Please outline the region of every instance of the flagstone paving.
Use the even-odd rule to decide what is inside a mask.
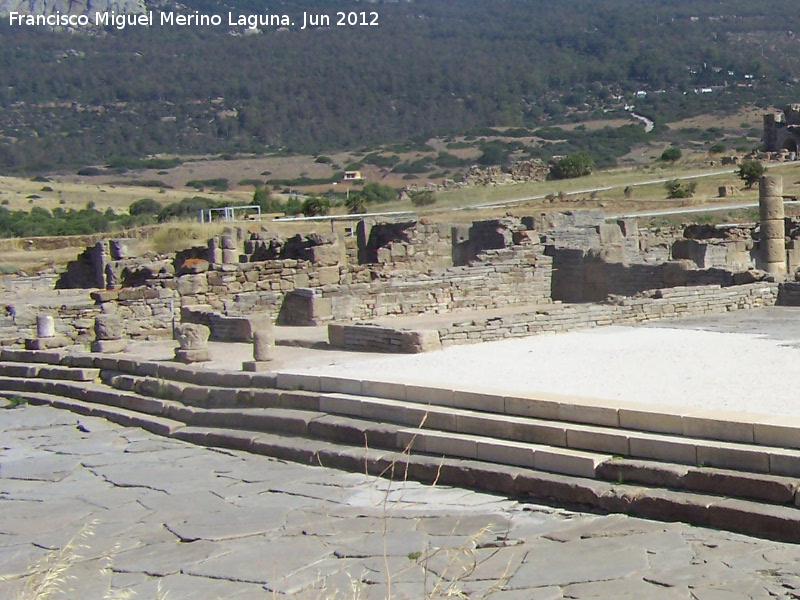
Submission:
[[[170,600],[269,599],[288,597],[312,600],[442,597],[457,590],[470,598],[542,600],[606,598],[726,600],[749,598],[800,598],[800,547],[685,525],[569,511],[466,490],[381,480],[365,476],[294,464],[244,453],[203,448],[51,408],[27,406],[0,411],[0,576],[0,598],[14,598],[39,564],[60,552],[83,530],[93,534],[78,542],[67,571],[65,598],[100,599],[110,590],[135,592],[138,598],[166,597]]]

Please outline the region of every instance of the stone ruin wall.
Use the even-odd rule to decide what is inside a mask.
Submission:
[[[758,281],[760,275],[742,272],[757,265],[758,229],[696,228],[642,231],[632,219],[608,224],[599,211],[575,211],[520,219],[506,218],[455,226],[412,221],[385,223],[361,221],[352,237],[298,236],[283,241],[263,231],[252,234],[240,229],[173,257],[149,255],[135,257],[128,240],[106,241],[92,246],[60,277],[57,288],[110,287],[93,291],[91,299],[42,308],[57,315],[62,332],[78,342],[92,339],[92,319],[101,312],[120,316],[126,337],[137,339],[170,338],[173,322],[191,322],[211,325],[212,339],[244,341],[253,334],[247,320],[250,316],[268,314],[280,324],[307,324],[529,304],[546,304],[556,300],[568,302],[603,302],[665,288],[707,286],[712,297],[721,287]],[[0,332],[12,344],[12,329],[29,332],[37,311],[33,308],[12,320],[0,316]],[[797,224],[787,219],[790,265]],[[705,295],[697,304],[711,302]],[[508,327],[518,333],[520,324]]]
[[[212,239],[207,247],[194,248],[174,258],[149,255],[134,259],[127,251],[126,239],[92,245],[62,276],[56,287],[110,287],[92,291],[93,311],[114,314],[121,318],[127,338],[170,337],[173,320],[216,325],[212,329],[236,332],[221,337],[246,338],[247,327],[236,318],[267,313],[280,323],[306,324],[404,314],[417,314],[550,301],[551,259],[545,255],[537,236],[521,235],[525,228],[518,220],[496,220],[461,229],[466,238],[454,246],[452,225],[417,223],[363,223],[358,227],[363,243],[320,236],[279,241],[267,235],[231,231],[226,239]],[[280,258],[288,254],[305,258]]]

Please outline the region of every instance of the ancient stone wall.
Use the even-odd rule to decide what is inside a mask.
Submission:
[[[764,306],[775,305],[778,298],[778,283],[754,283],[740,286],[722,287],[717,285],[705,286],[679,287],[658,291],[651,296],[619,299],[617,303],[591,304],[545,307],[529,313],[493,317],[488,319],[456,324],[440,329],[439,333],[442,346],[483,341],[489,341],[549,332],[556,332],[591,328],[604,325],[629,325],[668,318],[675,318]],[[800,305],[800,287],[796,296]]]
[[[356,232],[358,264],[389,269],[404,269],[420,271],[451,266],[453,262],[453,248],[451,226],[447,224],[434,224],[422,223],[412,220],[379,223],[372,219],[364,219],[357,224]]]

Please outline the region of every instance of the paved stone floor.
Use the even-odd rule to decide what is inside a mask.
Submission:
[[[84,600],[104,598],[108,590],[130,590],[139,598],[198,599],[300,598],[305,599],[433,598],[462,593],[459,597],[528,600],[568,598],[695,598],[699,600],[800,597],[800,547],[727,533],[613,515],[584,514],[458,489],[391,482],[235,452],[210,450],[51,408],[21,407],[0,411],[0,575],[0,598],[16,598],[33,566],[61,552],[71,591],[59,597]],[[62,550],[79,531],[89,526],[91,533],[72,554]]]

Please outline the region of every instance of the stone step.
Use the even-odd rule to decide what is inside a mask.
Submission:
[[[313,391],[329,394],[344,394],[356,397],[376,397],[430,406],[458,408],[511,416],[527,417],[555,421],[690,437],[716,441],[773,446],[800,449],[800,417],[790,417],[737,412],[711,411],[689,407],[668,407],[592,398],[574,397],[547,393],[507,394],[492,388],[488,390],[440,388],[423,385],[397,383],[305,374],[279,373],[276,380],[277,388]]]
[[[52,365],[45,363],[30,363],[0,362],[0,376],[26,378],[34,378],[39,377],[47,379],[60,379],[72,381],[94,381],[98,379],[100,375],[100,370],[95,368],[75,368]]]
[[[319,411],[405,425],[425,429],[437,429],[458,434],[474,434],[512,441],[568,448],[625,457],[641,458],[681,464],[747,471],[793,477],[800,476],[800,451],[762,445],[714,441],[686,436],[652,433],[641,431],[504,415],[450,407],[426,406],[395,400],[335,393],[320,395]]]
[[[129,427],[139,427],[158,435],[169,436],[185,426],[183,423],[155,415],[149,415],[119,407],[101,405],[56,395],[23,391],[14,393],[15,397],[23,399],[33,404],[48,405],[67,410],[83,415],[104,418],[112,422]]]
[[[13,391],[16,395],[24,392],[48,394],[98,405],[112,406],[145,414],[156,415],[165,415],[169,401],[128,393],[121,393],[104,385],[91,382],[79,382],[52,380],[38,378],[28,379],[0,377],[0,390]]]
[[[792,506],[778,506],[724,497],[622,484],[544,472],[528,468],[447,457],[440,458],[366,448],[344,448],[326,442],[244,431],[186,427],[176,431],[172,437],[205,445],[243,450],[287,460],[398,479],[412,479],[427,483],[477,489],[576,507],[629,514],[633,516],[668,521],[679,521],[792,543],[800,543],[800,510]]]
[[[292,436],[304,436],[309,435],[309,425],[313,420],[326,416],[322,413],[298,410],[277,408],[261,409],[216,409],[206,410],[172,404],[166,412],[167,416],[191,426],[280,433]]]
[[[800,451],[745,444],[714,442],[700,439],[556,422],[444,407],[425,407],[413,403],[345,394],[319,394],[312,392],[283,391],[277,398],[272,390],[234,389],[215,388],[208,390],[207,405],[230,406],[249,402],[268,406],[353,416],[368,420],[444,431],[450,434],[478,434],[504,440],[567,448],[579,452],[591,452],[685,464],[787,476],[800,476]],[[77,399],[106,404],[157,415],[165,415],[171,401],[130,392],[122,393],[98,384],[0,377],[0,389],[21,390],[60,394]],[[191,388],[144,377],[140,386],[160,388],[164,395],[182,397]],[[195,393],[200,386],[192,386]]]
[[[269,408],[273,407],[294,408],[313,410],[319,410],[319,393],[310,392],[247,387],[243,388],[196,385],[153,377],[124,374],[116,371],[102,370],[100,375],[104,383],[116,389],[135,392],[142,395],[176,401],[184,404],[203,408],[258,407]]]
[[[595,474],[597,478],[613,482],[639,484],[676,490],[686,490],[699,493],[727,496],[779,504],[800,504],[800,497],[797,493],[800,486],[800,480],[795,478],[756,473],[751,473],[707,467],[695,467],[662,462],[615,458],[599,465]]]
[[[407,477],[426,482],[472,487],[502,493],[535,497],[561,503],[587,505],[598,509],[666,520],[678,520],[794,542],[800,541],[800,511],[794,507],[777,506],[683,490],[679,491],[608,481],[622,470],[631,482],[653,476],[656,469],[650,464],[644,465],[580,451],[486,438],[480,436],[376,424],[386,437],[394,435],[398,450],[384,449],[371,445],[345,447],[327,440],[216,427],[187,426],[175,419],[138,413],[122,407],[100,405],[82,400],[35,392],[23,391],[15,394],[32,402],[45,403],[84,414],[103,417],[126,426],[139,426],[154,432],[208,445],[252,451],[287,459],[386,476]],[[308,436],[350,431],[345,437],[369,428],[357,419],[328,415],[303,421]],[[709,488],[719,484],[723,493],[729,492],[724,486],[735,486],[734,479],[725,479],[744,475],[715,472],[704,468],[679,474],[685,489],[694,480]],[[767,482],[774,501],[786,501],[792,488],[778,478],[744,474],[749,486],[754,488]],[[512,452],[518,457],[533,455],[533,468],[488,462],[493,457],[505,461]],[[167,403],[168,410],[205,412],[196,408]],[[220,412],[228,418],[241,418],[240,410]],[[605,481],[589,479],[590,469],[597,475],[605,475]],[[62,391],[77,384],[53,382]],[[424,449],[425,455],[413,454],[415,447]],[[549,472],[570,469],[573,475]],[[661,464],[657,469],[668,470]]]

